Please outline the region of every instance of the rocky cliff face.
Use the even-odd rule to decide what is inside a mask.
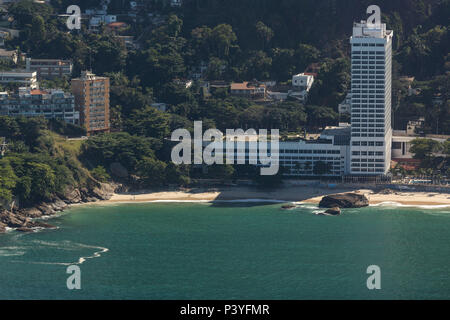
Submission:
[[[319,207],[330,208],[338,207],[339,208],[358,208],[368,206],[369,202],[367,198],[363,195],[355,193],[347,193],[343,194],[330,195],[323,197],[319,204]]]
[[[14,228],[18,231],[26,232],[34,230],[31,228],[55,228],[48,224],[34,220],[33,218],[38,218],[44,216],[48,216],[53,215],[64,210],[71,204],[93,202],[101,200],[107,200],[111,198],[117,186],[115,185],[103,183],[99,183],[89,188],[78,188],[68,187],[63,193],[53,197],[50,201],[40,203],[33,207],[29,208],[14,209],[10,211],[6,210],[0,210],[0,233],[5,232],[7,227]]]

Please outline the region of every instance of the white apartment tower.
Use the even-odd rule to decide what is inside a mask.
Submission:
[[[354,23],[351,41],[352,59],[351,80],[352,84],[351,107],[351,140],[350,153],[351,163],[350,174],[355,175],[386,175],[390,167],[392,135],[391,114],[391,63],[393,30],[386,30],[386,24],[362,22]]]

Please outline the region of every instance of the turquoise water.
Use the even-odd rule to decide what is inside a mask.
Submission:
[[[389,207],[385,206],[345,210],[340,217],[317,216],[318,209],[310,205],[287,211],[280,210],[280,204],[232,203],[211,204],[203,203],[150,203],[76,207],[49,221],[60,229],[27,234],[12,232],[0,236],[0,299],[7,299],[442,299],[450,299],[450,208],[430,209]],[[81,268],[81,290],[68,290],[66,286],[66,266],[75,263]],[[366,270],[369,265],[378,265],[381,269],[381,290],[368,290],[366,286],[367,275]]]

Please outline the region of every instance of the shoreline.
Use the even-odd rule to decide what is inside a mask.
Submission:
[[[0,233],[8,232],[6,228],[29,233],[37,228],[51,229],[56,227],[40,221],[55,217],[60,213],[74,207],[90,205],[94,206],[133,203],[174,203],[178,202],[205,203],[225,202],[284,203],[292,203],[298,205],[306,204],[317,205],[324,196],[345,193],[354,193],[365,195],[369,201],[369,206],[379,206],[386,205],[404,207],[417,207],[428,209],[450,207],[450,193],[426,191],[397,191],[388,189],[384,190],[343,186],[332,188],[316,185],[296,185],[286,186],[273,190],[263,190],[252,187],[234,186],[213,188],[206,187],[169,191],[161,191],[149,190],[132,193],[116,193],[113,186],[103,185],[102,189],[97,189],[94,193],[78,192],[76,197],[63,200],[57,200],[51,203],[43,203],[34,207],[22,210],[16,213],[5,211],[0,212]]]
[[[372,189],[355,189],[351,190],[338,188],[334,189],[305,186],[295,186],[293,187],[285,187],[270,191],[266,191],[245,187],[231,187],[212,189],[194,189],[183,191],[153,191],[134,193],[114,193],[110,199],[101,201],[91,202],[88,204],[97,205],[127,203],[171,202],[219,202],[223,201],[260,202],[265,202],[282,203],[291,202],[307,204],[318,204],[325,195],[353,192],[365,195],[369,200],[370,206],[390,203],[407,206],[450,206],[450,194],[446,193],[428,192],[395,191],[390,194],[375,193]]]

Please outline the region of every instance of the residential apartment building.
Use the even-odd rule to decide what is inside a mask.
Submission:
[[[309,91],[311,88],[314,82],[314,76],[311,74],[303,73],[299,73],[301,74],[297,74],[292,77],[292,85],[294,90],[301,91],[306,90],[304,91]]]
[[[351,75],[352,88],[351,86],[351,108],[352,129],[351,138],[351,168],[350,173],[354,175],[380,175],[387,174],[390,168],[392,137],[391,114],[391,63],[393,30],[386,30],[386,24],[380,23],[376,25],[368,24],[365,20],[358,23],[354,23],[353,34],[350,41],[352,50]]]
[[[48,119],[54,118],[63,120],[72,124],[79,124],[79,113],[75,109],[75,100],[74,96],[59,89],[43,90],[27,88],[24,87],[19,89],[17,93],[11,94],[7,92],[0,92],[0,115],[7,116],[44,117]]]
[[[75,107],[80,113],[80,123],[86,128],[88,135],[103,132],[110,132],[109,94],[110,86],[109,78],[96,76],[96,75],[89,71],[83,71],[80,78],[72,79],[71,85],[72,91],[75,97]]]
[[[4,84],[15,83],[20,84],[20,86],[23,86],[28,87],[32,89],[36,89],[38,86],[37,76],[37,72],[29,72],[21,70],[17,70],[15,71],[6,71],[0,72],[0,83]]]
[[[45,79],[52,78],[57,78],[66,77],[70,78],[71,74],[72,74],[73,64],[70,60],[50,59],[38,59],[26,58],[26,72],[37,72],[37,77]]]
[[[288,90],[288,96],[296,99],[303,103],[307,101],[308,94],[314,82],[314,74],[310,73],[301,73],[299,74],[293,75],[292,80],[292,90]]]

